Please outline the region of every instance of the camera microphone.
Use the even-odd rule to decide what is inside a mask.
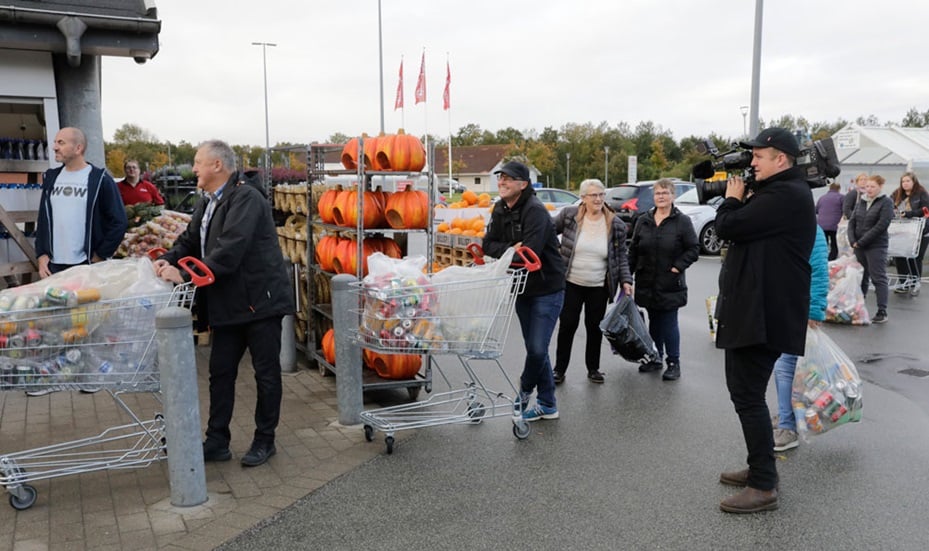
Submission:
[[[705,160],[693,166],[693,177],[701,179],[706,179],[711,178],[715,174],[715,170],[713,164],[711,160]]]

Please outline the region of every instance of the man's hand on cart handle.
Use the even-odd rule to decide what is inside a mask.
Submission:
[[[203,287],[212,284],[215,280],[213,273],[203,262],[196,258],[188,256],[178,260],[179,265],[189,276],[189,281],[193,282],[196,287]],[[157,276],[162,279],[177,284],[182,284],[186,282],[185,278],[178,267],[173,266],[164,259],[158,259],[153,264]]]

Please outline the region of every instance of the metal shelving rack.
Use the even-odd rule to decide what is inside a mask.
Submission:
[[[363,161],[363,139],[359,138],[358,168],[354,170],[325,168],[327,157],[341,154],[343,146],[311,144],[308,148],[307,157],[308,182],[306,291],[308,298],[306,355],[311,364],[315,363],[322,374],[338,374],[338,367],[327,362],[320,348],[321,337],[332,324],[331,297],[327,291],[320,292],[323,286],[328,289],[329,281],[334,274],[322,270],[315,260],[315,248],[321,232],[348,234],[356,237],[358,260],[356,278],[362,279],[363,240],[367,237],[389,235],[398,241],[405,253],[409,254],[408,237],[414,234],[426,235],[425,254],[428,266],[432,266],[433,257],[435,184],[432,169],[434,156],[433,151],[427,151],[427,170],[422,172],[369,171],[365,169]],[[357,178],[359,192],[374,189],[375,177],[395,177],[426,178],[429,201],[429,213],[426,229],[363,228],[363,217],[359,214],[357,225],[353,228],[323,223],[319,220],[316,189],[328,189],[327,177],[352,176]],[[412,400],[416,400],[422,388],[431,393],[432,381],[432,358],[427,355],[420,372],[415,378],[407,380],[390,380],[379,377],[374,371],[365,369],[363,373],[363,391],[406,388]],[[357,211],[362,213],[364,197],[363,193],[358,193]],[[320,277],[325,280],[317,286]]]

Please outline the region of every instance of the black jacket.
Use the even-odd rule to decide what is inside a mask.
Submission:
[[[520,242],[535,252],[539,258],[542,266],[540,270],[529,274],[524,292],[524,296],[536,296],[550,294],[564,289],[566,273],[564,261],[558,249],[559,245],[550,213],[537,197],[532,187],[526,187],[511,210],[502,199],[496,203],[491,214],[491,219],[483,240],[482,247],[485,253],[492,257],[499,258],[508,247]]]
[[[113,256],[123,239],[128,225],[125,209],[115,181],[102,169],[92,165],[88,179],[84,250],[89,264],[94,254],[104,260]],[[53,248],[54,216],[51,205],[51,198],[56,180],[64,167],[60,167],[44,172],[37,222],[35,243],[36,257],[46,255],[54,260]]]
[[[205,197],[198,201],[186,230],[179,236],[171,250],[161,257],[175,265],[178,259],[185,256],[200,258],[214,273],[216,282],[198,291],[198,302],[205,298],[206,308],[201,303],[197,313],[205,313],[211,326],[234,325],[295,312],[295,304],[292,286],[273,222],[270,205],[258,190],[240,180],[240,175],[236,172],[228,181],[216,206],[207,233],[205,256],[201,255],[200,228],[207,202]]]
[[[901,214],[903,218],[919,218],[924,216],[922,209],[925,207],[929,207],[929,193],[924,189],[918,193],[909,197],[909,210],[905,210]],[[924,224],[924,235],[929,235],[929,224]],[[894,208],[899,209],[900,203],[896,203]],[[899,197],[899,201],[902,202],[905,197]],[[898,196],[896,194],[893,199],[897,200]]]
[[[858,202],[848,225],[848,240],[851,245],[857,244],[859,249],[887,248],[889,244],[888,228],[894,217],[893,201],[885,195],[878,195],[869,207],[864,196]]]
[[[846,193],[843,198],[842,213],[847,221],[851,218],[858,200],[861,194],[856,188]]]
[[[688,297],[685,270],[699,258],[699,245],[691,219],[674,206],[670,214],[658,227],[655,221],[655,206],[637,219],[629,250],[629,257],[635,278],[635,301],[639,306],[661,310],[673,310],[686,305]],[[671,272],[673,266],[679,273]]]
[[[633,280],[630,270],[626,247],[626,224],[608,208],[604,206],[604,215],[609,228],[607,263],[608,267],[606,283],[611,299],[616,296],[619,286],[623,283],[632,284]],[[553,219],[556,232],[561,235],[560,252],[566,263],[566,275],[570,269],[576,243],[577,236],[583,223],[584,215],[581,211],[581,206],[565,206]]]
[[[762,345],[779,352],[800,355],[804,352],[810,298],[811,272],[809,260],[815,239],[816,223],[815,210],[811,192],[801,169],[792,167],[756,184],[754,193],[744,203],[734,198],[725,199],[718,208],[715,223],[719,237],[731,243],[719,276],[719,291],[716,314],[719,321],[716,343],[717,347],[726,349]]]

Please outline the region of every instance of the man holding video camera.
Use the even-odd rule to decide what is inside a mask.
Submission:
[[[781,353],[803,355],[810,298],[811,269],[808,261],[814,243],[816,223],[814,203],[803,170],[795,165],[801,149],[792,132],[782,128],[767,128],[753,140],[740,143],[741,147],[752,150],[752,166],[755,181],[748,186],[741,176],[729,177],[724,201],[717,210],[716,226],[719,237],[730,244],[719,278],[717,347],[725,349],[725,368],[727,387],[740,421],[748,453],[748,469],[720,474],[720,483],[744,488],[741,492],[722,500],[720,510],[732,513],[752,513],[776,509],[778,505],[778,482],[771,421],[765,395],[774,364]]]

